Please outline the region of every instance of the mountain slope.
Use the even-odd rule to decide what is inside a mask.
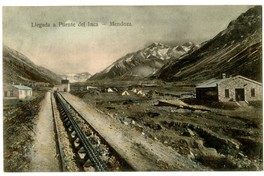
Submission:
[[[61,78],[53,72],[47,69],[40,66],[35,65],[32,61],[22,54],[4,45],[3,50],[3,82],[6,83],[11,83],[13,82],[18,83],[39,82],[45,82],[53,84],[58,84]]]
[[[96,74],[90,78],[90,80],[109,79],[130,80],[137,79],[141,79],[146,77],[152,74],[159,69],[172,58],[178,58],[182,55],[188,52],[197,48],[197,46],[190,42],[187,43],[180,46],[173,47],[159,43],[155,43],[143,49],[133,53],[128,54],[115,62],[103,71]]]
[[[175,81],[179,80],[184,81],[195,81],[197,82],[220,76],[224,71],[228,75],[237,75],[239,74],[258,81],[262,81],[262,28],[262,10],[261,6],[257,6],[250,9],[246,12],[242,14],[235,20],[231,22],[225,30],[221,32],[212,39],[202,44],[200,48],[178,59],[171,60],[168,64],[164,65],[153,77],[169,81]]]

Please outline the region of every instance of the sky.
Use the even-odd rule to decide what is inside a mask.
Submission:
[[[176,45],[191,41],[197,44],[201,43],[212,38],[227,27],[230,21],[234,20],[242,13],[249,9],[252,6],[239,6],[234,6],[72,6],[20,7],[3,7],[3,44],[24,54],[36,64],[47,68],[58,74],[62,74],[86,72],[93,74],[103,70],[110,65],[116,60],[129,53],[137,51],[155,42],[159,42],[165,44]],[[131,24],[133,26],[110,26],[110,22],[122,22]],[[66,23],[74,23],[76,27],[66,27],[58,26],[59,22]],[[40,28],[35,24],[44,24],[49,23],[51,27],[44,27]],[[87,26],[87,22],[99,24],[95,27]],[[85,23],[86,27],[78,26],[79,23]]]

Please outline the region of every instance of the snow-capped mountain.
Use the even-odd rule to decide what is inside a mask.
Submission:
[[[262,6],[256,6],[241,14],[237,19],[230,22],[227,28],[215,36],[214,38],[203,43],[200,48],[183,56],[178,59],[172,59],[151,77],[171,81],[178,81],[178,80],[191,82],[196,81],[201,81],[212,78],[219,77],[221,73],[225,73],[228,75],[237,75],[239,74],[258,81],[262,81]]]
[[[159,69],[172,58],[176,59],[185,54],[198,48],[199,47],[191,42],[189,42],[182,45],[176,46],[174,47],[167,45],[159,43],[154,43],[147,47],[134,53],[130,53],[116,61],[104,70],[96,74],[90,78],[91,80],[104,79],[119,79],[126,80],[137,79],[141,79],[146,77],[154,73]]]
[[[87,72],[81,72],[83,73],[70,74],[62,75],[60,76],[64,79],[67,79],[71,82],[69,83],[80,82],[84,82],[91,77],[91,74]]]

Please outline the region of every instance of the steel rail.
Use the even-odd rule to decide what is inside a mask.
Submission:
[[[97,152],[93,147],[91,143],[74,119],[66,105],[66,102],[63,102],[62,98],[57,94],[59,93],[54,93],[54,95],[56,99],[62,110],[65,114],[66,115],[80,140],[80,144],[81,143],[89,158],[92,163],[93,163],[96,170],[97,171],[108,171],[107,167],[105,163],[100,157]]]
[[[60,138],[59,135],[60,134],[58,130],[58,125],[59,127],[57,120],[58,122],[58,118],[59,118],[55,111],[56,111],[57,107],[55,100],[53,96],[55,94],[51,93],[51,101],[53,117],[54,124],[54,128],[56,140],[57,145],[59,153],[60,165],[61,169],[63,172],[67,171],[66,163],[64,159],[65,154],[64,153],[62,147],[62,143]]]

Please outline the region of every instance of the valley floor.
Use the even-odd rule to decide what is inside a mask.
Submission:
[[[179,170],[206,170],[210,169],[198,164],[194,162],[188,158],[182,156],[170,147],[165,146],[161,143],[155,139],[151,138],[141,130],[142,126],[134,124],[136,128],[132,128],[130,125],[121,123],[112,116],[107,115],[88,104],[79,99],[79,98],[67,93],[63,93],[64,98],[77,110],[82,113],[82,115],[93,128],[117,151],[122,158],[126,160],[133,169],[137,171],[156,171]]]
[[[87,120],[124,159],[132,166],[134,170],[145,171],[198,171],[202,170],[235,171],[251,170],[256,171],[263,170],[263,141],[262,102],[253,102],[249,104],[232,102],[228,103],[206,102],[199,102],[189,96],[193,95],[190,88],[185,89],[181,88],[173,92],[159,88],[144,88],[136,87],[137,91],[133,88],[111,88],[115,91],[108,92],[104,87],[96,89],[69,93],[62,93],[67,100],[80,111]],[[49,100],[49,93],[45,96],[45,92],[36,92],[32,99],[11,104],[4,102],[4,171],[9,172],[42,171],[59,171],[56,159],[55,145]],[[46,137],[47,142],[43,145],[38,141]],[[179,99],[180,95],[177,92],[188,98]]]
[[[262,113],[261,102],[250,104],[240,104],[235,103],[199,102],[192,98],[181,99],[191,106],[200,108],[194,109],[170,104],[164,105],[159,100],[169,99],[173,102],[179,99],[175,96],[171,95],[158,94],[163,90],[159,90],[154,94],[147,94],[144,96],[137,94],[127,88],[124,89],[112,92],[108,92],[103,89],[96,91],[90,91],[75,93],[91,106],[99,109],[109,116],[131,133],[135,130],[141,133],[144,138],[152,140],[162,145],[179,153],[182,157],[192,161],[201,167],[200,170],[205,168],[216,170],[263,170],[262,151],[263,153],[262,128]],[[143,92],[150,92],[146,88],[142,88]],[[128,94],[124,95],[124,90],[127,90]],[[192,170],[199,170],[197,167]],[[185,170],[184,168],[179,170]]]

